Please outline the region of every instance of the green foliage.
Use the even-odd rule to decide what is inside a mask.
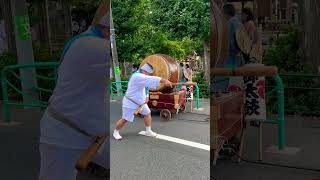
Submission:
[[[288,28],[288,31],[286,36],[280,38],[268,49],[266,54],[263,60],[264,64],[269,65],[274,65],[278,67],[280,73],[289,72],[295,72],[295,73],[299,72],[303,73],[310,72],[310,68],[307,67],[302,61],[301,56],[302,58],[302,53],[299,48],[298,31],[297,29]]]
[[[205,39],[209,38],[210,13],[210,0],[183,0],[185,1],[177,0],[156,0],[153,7],[159,10],[152,13],[154,14],[153,23],[161,25],[160,28],[164,31],[168,31],[171,38],[181,38],[189,36],[194,39],[195,38]]]
[[[200,92],[199,91],[200,95],[200,98],[209,98],[210,91],[208,83],[204,81],[204,74],[205,74],[203,70],[201,70],[197,72],[193,78],[193,82],[197,82]]]
[[[209,36],[203,34],[208,34],[209,30],[209,9],[206,9],[206,4],[201,1],[176,1],[169,1],[133,0],[124,1],[118,0],[114,0],[112,5],[114,21],[115,24],[117,45],[119,57],[119,60],[122,61],[138,63],[147,56],[152,54],[159,53],[167,54],[177,59],[183,59],[193,51],[202,51],[202,42]],[[185,5],[189,3],[189,6],[194,3],[195,5],[193,9],[188,9]],[[176,15],[180,13],[184,15],[183,17]],[[203,22],[207,20],[207,24]],[[167,8],[170,7],[177,7],[175,8]],[[208,18],[203,18],[204,15]]]
[[[52,62],[53,61],[58,61],[60,58],[60,52],[51,53],[49,47],[41,44],[34,44],[33,48],[34,50],[34,57],[35,61],[47,62],[48,61]]]
[[[5,66],[12,65],[16,64],[17,62],[17,58],[15,54],[16,53],[8,52],[10,51],[5,51],[7,52],[2,52],[4,53],[0,54],[0,70],[2,70]]]
[[[303,88],[318,88],[320,80],[319,77],[314,77],[304,76],[304,74],[312,74],[311,68],[306,65],[303,61],[301,52],[299,46],[298,31],[295,27],[291,26],[286,26],[282,28],[285,30],[286,36],[279,38],[272,47],[269,48],[264,58],[264,64],[277,66],[280,74],[301,74],[298,76],[289,76],[283,75],[281,77],[285,86],[285,109],[287,114],[298,114],[309,115],[316,114],[320,115],[320,109],[318,105],[317,106],[320,96],[320,89],[316,90],[312,90],[300,89]],[[269,97],[267,103],[268,108],[270,112],[276,113],[277,106],[276,97]],[[275,84],[271,81],[267,81],[267,86],[275,86]]]

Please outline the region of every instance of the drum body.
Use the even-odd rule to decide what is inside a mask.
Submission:
[[[154,71],[153,75],[156,76],[160,77],[164,79],[167,79],[173,83],[178,83],[180,79],[180,75],[181,69],[179,64],[176,60],[171,57],[167,55],[161,54],[157,54],[149,56],[148,57],[144,59],[140,66],[140,69],[144,64],[148,63],[153,67]],[[159,91],[164,93],[168,93],[172,92],[174,87],[173,88],[169,88],[162,85],[155,89],[150,89],[150,91]]]
[[[218,7],[215,1],[216,0],[211,0],[211,5],[212,3],[211,10],[211,61],[210,66],[211,64],[211,69],[212,71],[215,67],[223,64],[225,60],[228,50],[229,46],[228,33],[227,23],[221,11],[219,5]]]

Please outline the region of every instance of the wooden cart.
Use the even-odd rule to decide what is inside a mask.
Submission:
[[[165,121],[167,121],[171,119],[173,114],[178,114],[180,110],[181,111],[185,111],[186,107],[186,90],[179,90],[181,91],[176,91],[171,93],[151,92],[149,94],[149,100],[148,105],[150,109],[161,110],[160,115],[161,119]]]
[[[214,102],[211,108],[211,120],[210,125],[211,143],[211,155],[214,166],[218,157],[219,152],[222,148],[225,143],[242,131],[243,126],[243,122],[244,98],[243,92],[238,92],[236,93],[226,93],[219,96],[215,96]]]

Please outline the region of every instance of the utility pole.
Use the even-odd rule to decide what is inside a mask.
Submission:
[[[34,64],[34,58],[32,44],[32,39],[30,29],[30,23],[28,13],[27,4],[26,0],[11,0],[12,13],[13,21],[14,19],[15,33],[16,44],[17,50],[18,64]],[[20,75],[23,80],[29,84],[21,82],[22,90],[25,93],[32,96],[33,98],[38,99],[37,93],[32,90],[32,87],[35,87],[37,83],[35,77],[33,77],[34,69],[20,69]],[[25,103],[33,101],[29,98],[23,95],[23,100]]]
[[[114,74],[116,82],[117,93],[119,96],[122,92],[122,87],[120,82],[121,80],[120,74],[120,69],[118,59],[118,57],[116,45],[115,31],[114,26],[112,13],[112,9],[110,5],[110,17],[111,19],[110,24],[111,28],[110,30],[111,36],[110,36],[112,55],[113,64],[114,70]]]

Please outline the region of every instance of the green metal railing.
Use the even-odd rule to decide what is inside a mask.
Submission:
[[[286,92],[285,101],[285,113],[287,114],[296,115],[294,114],[305,116],[320,116],[320,75],[304,74],[279,74],[283,81],[284,87]],[[266,88],[270,89],[275,87],[275,85],[268,81]],[[273,97],[269,97],[269,102],[273,103]],[[269,111],[274,111],[274,107],[270,107]]]
[[[276,93],[277,99],[277,118],[275,119],[268,117],[266,123],[277,124],[278,126],[278,148],[279,150],[283,150],[284,149],[286,145],[285,138],[285,122],[284,99],[284,88],[282,80],[279,75],[273,77],[272,78],[276,84],[276,87],[270,91],[265,94],[269,97],[272,93]]]
[[[114,97],[124,96],[128,86],[128,81],[121,81],[117,82],[111,82],[110,87],[110,91],[111,99],[114,100]],[[193,86],[195,87],[194,93],[195,95],[196,103],[196,107],[198,110],[201,106],[200,101],[200,89],[198,85]],[[122,88],[120,92],[121,93],[117,93],[117,87],[116,89],[118,83],[120,83]]]
[[[57,79],[57,69],[60,63],[54,62],[39,62],[34,64],[18,65],[6,66],[1,72],[3,104],[4,121],[7,123],[11,123],[11,115],[10,108],[11,106],[30,107],[35,107],[46,108],[48,104],[47,100],[42,100],[42,95],[47,93],[49,97],[51,93],[52,95],[54,85]],[[34,85],[30,83],[19,75],[20,70],[29,70],[35,69],[32,74],[37,80],[37,84],[46,84],[42,81],[48,81],[48,84],[52,84],[52,88],[39,87],[39,85]],[[33,91],[31,92],[39,95],[39,97],[35,97],[30,93],[24,92],[21,88],[21,84],[23,84]],[[28,101],[26,102],[14,100],[11,95],[13,94],[17,95],[22,99],[27,99]],[[44,74],[40,74],[41,70],[46,70]],[[47,73],[52,76],[43,75]],[[47,71],[51,69],[51,74]]]

